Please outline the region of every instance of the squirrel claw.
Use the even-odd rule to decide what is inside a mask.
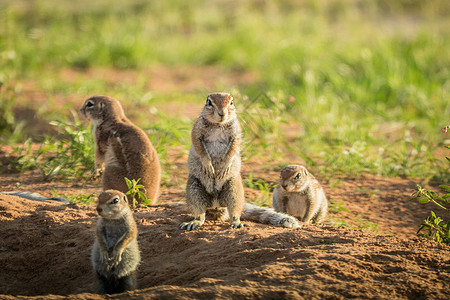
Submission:
[[[96,168],[92,174],[91,177],[92,180],[94,180],[98,179],[101,175],[103,170],[99,168]]]
[[[236,224],[232,224],[231,223],[230,228],[239,229],[245,226],[244,224],[240,223]]]
[[[179,228],[182,230],[190,231],[194,230],[202,225],[200,221],[196,220],[194,220],[189,222],[185,222],[181,224],[180,224]]]
[[[109,261],[109,255],[106,253],[102,254],[100,254],[100,257],[101,261],[105,263]]]
[[[209,160],[210,161],[202,162],[204,170],[205,170],[206,174],[210,177],[214,177],[215,175],[215,170],[213,166],[211,161]]]
[[[122,258],[122,254],[117,252],[113,252],[110,258],[110,263],[111,261],[112,266],[116,266],[121,262]]]

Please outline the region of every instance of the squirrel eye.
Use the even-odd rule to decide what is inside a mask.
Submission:
[[[231,100],[230,103],[230,105],[233,105],[233,100]]]
[[[118,198],[117,196],[113,198],[112,203],[115,204],[119,202],[119,196]]]
[[[212,102],[208,97],[206,104],[208,106],[212,106]]]
[[[297,173],[297,176],[296,174],[295,179],[300,179],[301,177],[301,173]]]
[[[86,103],[86,107],[90,107],[94,106],[94,104],[92,100],[90,100]]]

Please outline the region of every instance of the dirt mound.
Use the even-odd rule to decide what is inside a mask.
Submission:
[[[287,229],[252,223],[242,230],[231,230],[226,223],[209,221],[197,231],[185,232],[178,229],[178,224],[191,218],[185,207],[179,204],[167,204],[155,207],[141,207],[134,211],[140,233],[138,239],[142,255],[142,262],[138,269],[139,290],[115,298],[130,296],[189,299],[193,298],[235,297],[244,298],[352,298],[435,298],[448,299],[448,283],[450,279],[450,247],[417,238],[407,240],[326,226],[307,225],[300,229]],[[2,268],[0,279],[0,297],[47,295],[54,299],[69,295],[73,298],[100,298],[94,294],[94,278],[89,259],[97,216],[93,206],[68,205],[50,201],[34,201],[12,196],[0,195],[0,264]]]

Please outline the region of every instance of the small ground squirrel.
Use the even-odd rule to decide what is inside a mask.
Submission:
[[[296,217],[303,222],[308,223],[319,223],[326,217],[328,204],[325,194],[321,185],[311,173],[309,173],[305,167],[298,165],[289,165],[281,170],[279,184],[275,189],[273,193],[273,206],[276,211],[282,212]]]
[[[199,117],[194,123],[191,135],[192,143],[188,159],[188,168],[189,174],[186,189],[186,201],[194,216],[194,220],[180,224],[180,229],[192,230],[204,224],[206,211],[219,211],[219,216],[223,214],[226,207],[230,220],[230,227],[239,228],[243,226],[239,219],[244,206],[244,193],[240,171],[241,167],[240,149],[241,131],[233,101],[233,97],[227,93],[214,93],[207,96],[206,103]]]
[[[101,193],[98,198],[97,211],[100,216],[97,223],[96,238],[91,255],[91,261],[98,278],[99,293],[106,294],[118,293],[135,289],[136,283],[135,270],[140,261],[140,255],[137,240],[137,228],[125,194],[115,190],[108,190]]]
[[[125,193],[129,190],[124,178],[139,180],[144,187],[147,198],[151,199],[151,204],[155,203],[157,199],[159,191],[161,174],[161,168],[157,153],[145,132],[127,119],[119,102],[115,99],[105,96],[95,96],[86,100],[81,109],[82,114],[90,120],[94,126],[94,136],[96,147],[95,159],[96,161],[96,168],[92,177],[99,177],[102,173],[102,180],[103,190],[115,189]]]

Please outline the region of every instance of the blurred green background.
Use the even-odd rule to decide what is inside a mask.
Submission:
[[[106,94],[121,100],[129,117],[139,126],[146,129],[165,163],[172,147],[179,146],[185,154],[190,144],[190,128],[209,91],[227,91],[233,93],[244,130],[243,160],[263,158],[265,162],[275,161],[280,164],[302,160],[322,177],[331,178],[339,174],[355,176],[365,172],[387,176],[410,176],[449,182],[445,146],[450,139],[440,130],[450,123],[450,2],[446,0],[423,1],[413,0],[388,1],[337,0],[321,1],[297,0],[270,1],[256,0],[168,1],[44,0],[38,1],[2,0],[0,4],[0,131],[2,144],[17,145],[30,138],[34,141],[42,141],[55,132],[48,123],[54,120],[77,121],[70,110],[77,110],[88,96]]]

